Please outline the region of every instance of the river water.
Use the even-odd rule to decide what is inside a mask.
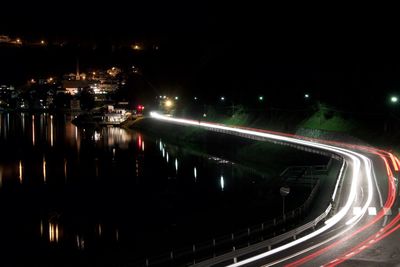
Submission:
[[[70,122],[72,118],[66,115],[15,113],[2,113],[0,117],[0,244],[1,251],[0,266],[36,265],[65,266],[118,266],[135,262],[139,259],[224,234],[273,217],[280,213],[281,201],[277,192],[271,193],[272,174],[258,171],[235,163],[225,158],[204,154],[167,143],[160,137],[150,137],[141,133],[117,128],[88,129],[78,128]]]

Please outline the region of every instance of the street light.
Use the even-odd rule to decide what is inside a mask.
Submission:
[[[393,103],[397,103],[399,99],[398,98],[397,96],[391,96],[390,100],[392,104]]]
[[[165,106],[168,107],[172,107],[173,103],[171,100],[166,100],[165,102]]]
[[[310,96],[307,92],[304,96],[304,98],[308,99]]]
[[[139,44],[135,44],[131,46],[133,48],[131,49],[137,50],[141,50],[141,46],[137,45]]]
[[[220,98],[221,101],[224,101],[225,99],[224,95],[223,97],[222,95]]]

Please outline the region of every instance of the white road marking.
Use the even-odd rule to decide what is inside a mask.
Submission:
[[[368,214],[371,215],[376,215],[377,214],[376,207],[369,207],[368,210]]]

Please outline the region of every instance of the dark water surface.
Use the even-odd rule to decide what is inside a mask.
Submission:
[[[161,138],[151,138],[139,133],[118,128],[88,129],[78,128],[70,123],[71,117],[64,115],[16,113],[12,114],[2,113],[0,119],[0,266],[30,265],[63,266],[119,266],[133,263],[142,258],[198,241],[212,238],[272,217],[280,212],[281,204],[278,192],[271,193],[270,186],[274,177],[220,158],[192,152],[163,142]]]

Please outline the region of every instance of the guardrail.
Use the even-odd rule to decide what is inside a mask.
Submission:
[[[233,131],[223,129],[207,127],[208,126],[203,126],[206,130],[221,133],[238,136],[241,137],[254,140],[261,141],[265,141],[278,145],[291,147],[308,152],[312,153],[326,156],[331,157],[335,159],[340,160],[342,159],[342,157],[334,153],[324,150],[316,148],[314,148],[303,145],[291,143],[287,141],[280,141],[269,139],[265,137],[257,136],[249,134],[235,132]],[[242,127],[235,127],[234,128],[242,129],[246,129],[248,128]],[[215,124],[218,125],[220,124]]]
[[[157,256],[146,259],[145,261],[136,263],[135,266],[155,266],[160,265],[164,266],[168,264],[172,266],[182,266],[196,264],[196,262],[200,262],[198,266],[208,266],[228,260],[232,254],[236,258],[253,251],[253,245],[257,250],[266,244],[270,247],[275,244],[288,239],[287,235],[293,238],[310,228],[306,225],[302,226],[280,235],[277,235],[280,226],[280,231],[284,231],[287,226],[296,219],[305,214],[308,210],[319,188],[319,179],[306,201],[301,206],[282,215],[259,224],[248,227],[241,230],[198,243],[192,244],[191,246],[173,250]],[[274,228],[275,233],[270,233],[272,228]],[[319,221],[324,218],[320,217]]]
[[[330,203],[324,212],[317,217],[311,221],[294,229],[272,238],[247,247],[239,250],[234,249],[230,252],[201,262],[192,266],[199,267],[205,267],[218,266],[218,264],[231,264],[236,262],[238,258],[242,257],[251,256],[253,253],[271,250],[273,245],[280,244],[285,241],[289,241],[294,240],[302,233],[310,229],[315,230],[316,226],[322,221],[326,218],[333,209],[333,203]],[[307,200],[300,208],[308,208],[317,190],[315,190],[315,187]],[[342,164],[341,170],[346,167],[346,163],[344,160]]]
[[[324,212],[314,219],[307,223],[291,230],[278,235],[275,233],[266,233],[271,227],[275,228],[280,225],[288,225],[289,222],[303,215],[309,208],[318,190],[320,182],[318,180],[306,201],[300,207],[288,212],[281,216],[243,230],[200,243],[194,244],[189,248],[171,251],[156,258],[150,258],[141,263],[137,262],[135,266],[155,266],[161,264],[169,264],[172,266],[185,266],[192,265],[197,267],[210,266],[222,266],[236,262],[238,258],[244,258],[258,252],[271,250],[275,245],[280,244],[285,241],[295,240],[301,234],[309,230],[315,230],[318,224],[326,218],[331,211],[335,210],[334,199],[328,206]],[[339,155],[318,149],[288,142],[278,141],[262,137],[220,129],[205,127],[208,130],[221,133],[233,135],[254,140],[271,142],[275,144],[286,146],[312,153],[328,156],[334,159],[342,161],[342,166],[338,175],[339,177],[342,173],[347,163]]]

